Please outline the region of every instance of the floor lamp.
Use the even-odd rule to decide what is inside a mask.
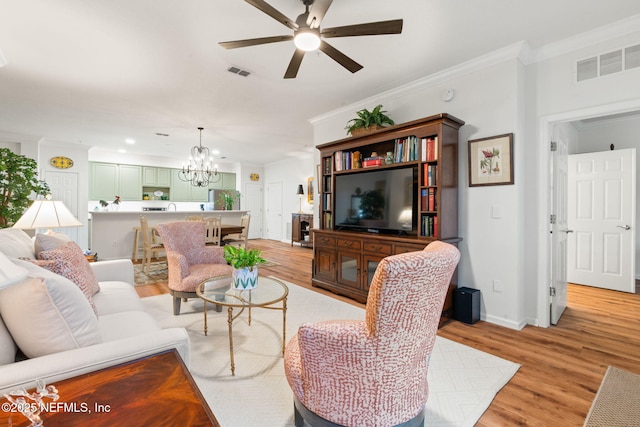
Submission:
[[[298,185],[297,194],[299,198],[299,209],[298,213],[303,213],[301,208],[302,200],[304,193],[303,185]]]

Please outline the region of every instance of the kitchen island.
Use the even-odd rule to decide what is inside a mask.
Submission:
[[[91,251],[97,253],[99,260],[126,258],[131,259],[133,254],[135,231],[135,227],[140,227],[140,216],[146,216],[150,228],[161,223],[179,221],[184,221],[188,215],[202,215],[206,217],[221,217],[222,223],[240,225],[242,215],[248,211],[242,210],[219,210],[203,211],[196,211],[90,211],[89,244]]]

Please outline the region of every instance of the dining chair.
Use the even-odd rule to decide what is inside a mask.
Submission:
[[[208,217],[204,219],[205,223],[205,241],[206,245],[213,245],[220,246],[221,224],[221,217]]]
[[[241,225],[243,228],[242,232],[238,234],[230,234],[224,238],[223,242],[225,245],[228,244],[240,246],[244,246],[244,250],[248,249],[248,237],[250,221],[250,214],[246,213],[241,216]]]
[[[205,218],[201,215],[189,215],[185,217],[185,221],[203,221],[204,219]]]
[[[142,235],[143,247],[143,272],[147,273],[150,266],[152,256],[153,257],[157,258],[158,253],[165,251],[163,243],[156,242],[155,236],[152,235],[153,231],[149,226],[147,218],[144,216],[140,216],[140,234]]]

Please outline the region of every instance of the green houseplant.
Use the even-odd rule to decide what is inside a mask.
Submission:
[[[240,290],[249,290],[253,289],[257,286],[258,274],[258,266],[267,262],[261,255],[261,251],[257,249],[246,250],[241,247],[237,247],[227,244],[224,248],[224,258],[234,269],[232,275],[234,288]]]
[[[240,192],[233,190],[223,191],[219,196],[219,200],[224,206],[224,210],[233,210],[233,206],[236,200],[239,200],[240,196]]]
[[[31,203],[30,197],[33,192],[39,195],[45,195],[49,193],[49,186],[43,181],[39,181],[37,177],[37,164],[35,160],[13,153],[9,148],[0,148],[0,228],[5,228],[14,224],[22,215]]]
[[[383,127],[386,125],[395,125],[394,121],[386,115],[387,111],[382,110],[383,106],[379,104],[371,111],[367,110],[366,108],[356,112],[358,117],[350,120],[345,128],[348,134],[354,135],[354,132],[358,133],[372,127]]]

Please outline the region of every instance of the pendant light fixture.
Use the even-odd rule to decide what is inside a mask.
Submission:
[[[191,153],[187,165],[183,164],[182,170],[177,174],[182,181],[189,182],[195,187],[208,187],[209,183],[212,183],[221,178],[218,172],[217,165],[213,165],[213,159],[208,148],[202,145],[202,127],[198,127],[200,134],[200,141],[198,145],[191,148]],[[215,176],[217,179],[211,179]]]

